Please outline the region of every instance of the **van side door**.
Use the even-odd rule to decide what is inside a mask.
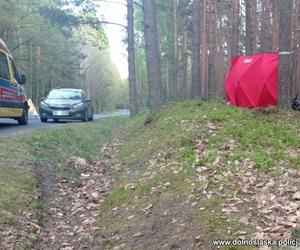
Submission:
[[[0,117],[19,117],[22,115],[23,107],[23,99],[19,97],[20,90],[19,89],[19,85],[16,81],[12,75],[12,67],[11,67],[8,54],[0,50]]]
[[[11,75],[12,75],[11,79],[11,83],[15,86],[16,86],[16,92],[17,90],[16,97],[16,102],[20,103],[22,106],[26,100],[26,96],[24,88],[19,84],[20,82],[20,77],[14,62],[12,58],[9,55],[9,60],[11,71]]]
[[[7,55],[4,51],[0,51],[0,117],[11,117],[13,116],[13,112],[11,112],[10,107],[10,101],[13,97],[13,93],[11,92],[10,71]]]

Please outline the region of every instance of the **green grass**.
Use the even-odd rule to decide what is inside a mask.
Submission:
[[[34,135],[25,138],[25,143],[29,146],[29,150],[32,156],[32,160],[35,165],[52,164],[59,174],[64,174],[67,176],[74,173],[68,169],[66,169],[64,164],[66,160],[72,156],[78,156],[90,160],[98,153],[99,148],[104,142],[108,142],[114,136],[118,129],[125,125],[127,118],[114,118],[110,119],[107,119],[91,123],[78,123],[65,126],[63,128],[53,129],[46,131],[41,131]]]
[[[18,139],[2,139],[0,145],[1,156],[2,154],[0,165],[0,211],[5,211],[5,213],[17,214],[20,212],[19,210],[25,207],[33,201],[35,194],[37,182],[34,172],[32,168],[26,166],[30,158],[30,154],[27,150],[26,145],[22,144],[22,141]],[[7,220],[0,215],[0,222],[2,219],[5,221]]]
[[[196,178],[194,168],[211,165],[217,157],[221,159],[216,168],[216,172],[220,177],[219,182],[209,178],[207,185],[211,190],[218,189],[219,185],[228,183],[227,190],[228,195],[236,195],[239,191],[230,185],[232,176],[227,172],[237,170],[242,166],[238,164],[248,158],[253,166],[265,172],[274,171],[281,171],[287,168],[299,168],[299,155],[289,153],[300,144],[300,137],[299,133],[300,121],[298,113],[287,114],[275,108],[264,110],[241,109],[214,102],[191,102],[173,103],[164,106],[152,115],[152,121],[144,127],[143,122],[147,114],[143,113],[131,120],[128,134],[118,153],[117,158],[126,168],[131,170],[131,174],[125,174],[121,171],[112,173],[119,184],[108,196],[101,208],[100,226],[112,216],[111,209],[115,207],[131,204],[137,207],[141,207],[146,203],[157,203],[162,202],[163,198],[151,198],[151,188],[155,188],[161,193],[161,197],[182,197],[187,196],[204,184]],[[217,212],[219,204],[215,198],[203,205],[208,208],[198,216],[200,225],[206,225],[207,230],[220,236],[224,235],[227,225],[237,230],[244,227],[235,221],[227,222],[220,219]],[[206,154],[197,159],[193,149],[198,135],[204,135],[204,143]],[[161,151],[168,153],[168,162],[164,164],[158,164],[151,167],[149,160],[153,159]],[[113,226],[108,230],[118,230],[126,222],[120,217],[115,217]],[[218,128],[214,136],[205,136],[211,124]],[[134,182],[138,186],[133,190],[127,190],[123,187],[129,182]],[[234,147],[227,151],[222,148],[229,143],[234,140]],[[182,169],[179,173],[173,174],[174,167]],[[163,183],[170,182],[169,188],[163,188]],[[152,173],[151,177],[144,178],[146,172]],[[216,215],[211,214],[211,210],[216,207]]]
[[[231,232],[235,232],[239,230],[245,230],[246,227],[238,223],[233,220],[229,220],[225,218],[219,217],[221,216],[217,213],[223,201],[220,197],[214,196],[209,199],[205,200],[200,206],[205,208],[205,210],[200,212],[199,215],[200,220],[204,228],[206,228],[216,239],[220,238],[224,239],[224,235],[226,235],[225,239],[230,239],[230,235],[228,235],[227,228],[231,228]]]
[[[203,103],[191,102],[186,102],[182,103],[173,103],[163,107],[160,111],[155,114],[151,123],[145,127],[141,124],[145,114],[141,115],[131,122],[133,126],[127,138],[126,142],[122,146],[118,158],[122,163],[132,165],[144,170],[148,168],[143,165],[154,155],[160,150],[174,152],[171,156],[185,166],[191,166],[195,158],[192,147],[195,142],[195,137],[207,131],[207,123],[213,123],[220,128],[213,137],[208,138],[207,147],[210,153],[200,160],[197,164],[202,165],[213,162],[216,156],[220,155],[224,160],[226,165],[228,161],[232,162],[243,159],[249,158],[255,167],[268,171],[272,169],[280,167],[279,163],[283,160],[291,167],[299,168],[299,156],[295,155],[289,157],[289,151],[297,147],[300,143],[300,138],[297,129],[299,126],[299,119],[282,122],[287,119],[277,108],[275,112],[264,112],[256,110],[241,109],[212,102]],[[234,140],[235,146],[228,155],[223,155],[221,149],[223,145],[227,144],[230,140]]]
[[[2,159],[0,165],[0,209],[8,212],[17,213],[19,209],[33,202],[33,197],[37,186],[37,182],[34,169],[47,164],[52,166],[56,170],[58,174],[64,174],[68,175],[69,170],[65,168],[65,162],[72,156],[78,156],[91,160],[97,153],[101,145],[105,142],[109,141],[121,126],[125,126],[127,118],[114,118],[91,123],[78,123],[67,125],[63,127],[45,130],[41,130],[33,134],[20,137],[2,139],[0,143],[0,148]]]
[[[134,228],[134,223],[142,223],[138,221],[129,221],[121,215],[115,216],[111,209],[131,205],[135,207],[138,211],[150,204],[158,204],[168,200],[184,199],[206,185],[211,190],[218,190],[220,184],[225,184],[227,195],[234,196],[240,191],[230,183],[232,176],[229,172],[239,171],[246,158],[251,165],[264,172],[283,171],[287,168],[299,168],[300,164],[297,148],[300,143],[300,115],[296,112],[286,114],[278,109],[258,110],[241,109],[214,102],[190,102],[172,103],[164,106],[152,115],[152,120],[148,125],[143,125],[147,112],[140,113],[128,122],[127,119],[121,118],[110,119],[92,123],[78,123],[48,130],[42,130],[32,135],[2,140],[0,144],[0,156],[3,160],[0,164],[0,210],[6,212],[0,214],[0,220],[12,225],[17,223],[20,212],[24,210],[34,211],[40,207],[35,198],[36,194],[37,182],[34,169],[44,165],[53,167],[57,174],[64,177],[73,176],[77,173],[67,168],[65,162],[72,156],[79,156],[91,160],[97,153],[101,144],[112,139],[118,128],[126,126],[127,135],[117,154],[117,160],[123,165],[119,171],[114,170],[110,174],[117,181],[117,185],[108,195],[100,208],[101,214],[98,227],[106,229],[103,233],[108,234],[127,229],[129,224]],[[207,210],[196,213],[195,219],[200,226],[204,225],[209,234],[224,236],[227,228],[251,230],[233,220],[225,221],[219,216],[220,202],[219,197],[214,197],[201,204]],[[205,181],[199,180],[194,170],[199,167],[211,167],[218,157],[219,162],[213,166],[218,177],[218,181],[212,178]],[[203,141],[205,152],[197,156],[193,150],[198,138]],[[159,154],[166,155],[166,162],[153,164],[153,159],[158,158]],[[126,190],[125,186],[129,183],[135,183],[136,187],[132,190]],[[217,128],[212,136],[208,131],[212,125]],[[160,196],[151,195],[154,188]],[[234,146],[228,150],[223,149],[230,144]],[[298,230],[293,233],[298,235]]]
[[[35,173],[37,169],[46,165],[52,168],[56,175],[66,177],[77,175],[73,169],[67,169],[65,162],[72,156],[77,156],[92,160],[97,154],[102,144],[109,141],[114,137],[121,127],[124,128],[129,118],[113,118],[89,123],[72,123],[59,128],[46,129],[40,130],[28,135],[1,139],[0,144],[0,155],[1,159],[0,166],[0,224],[17,225],[18,219],[24,211],[36,214],[41,206],[36,198],[38,193],[38,179]],[[33,235],[24,239],[20,245],[20,249],[24,249],[37,236]]]
[[[38,236],[35,234],[31,234],[26,236],[25,236],[14,249],[19,250],[29,249],[33,249],[34,247],[34,243],[38,240]]]
[[[17,219],[16,216],[8,212],[7,212],[3,214],[2,217],[2,218],[5,224],[6,223],[11,225],[15,225],[17,223]]]
[[[294,230],[293,228],[292,237],[296,239],[300,239],[300,228],[295,228]]]

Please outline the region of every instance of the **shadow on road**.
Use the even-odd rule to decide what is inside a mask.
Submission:
[[[18,122],[16,120],[10,119],[1,119],[0,117],[0,128],[2,128],[13,127],[18,126]]]
[[[7,123],[2,123],[0,120],[0,130],[2,128],[6,128],[20,126],[16,123],[17,124],[9,123],[11,124]]]

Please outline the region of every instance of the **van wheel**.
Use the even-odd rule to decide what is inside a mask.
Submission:
[[[22,117],[18,119],[18,123],[21,125],[27,125],[28,123],[28,109],[23,109],[22,116]]]

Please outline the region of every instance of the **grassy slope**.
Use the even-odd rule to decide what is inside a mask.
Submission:
[[[37,213],[39,205],[36,199],[38,190],[38,182],[35,170],[46,165],[53,167],[57,175],[62,175],[66,176],[75,174],[65,167],[66,161],[72,156],[76,156],[83,157],[90,160],[97,154],[101,144],[112,139],[119,128],[125,125],[127,118],[113,118],[90,123],[78,123],[67,125],[63,127],[37,131],[33,135],[29,135],[18,137],[1,139],[0,144],[0,156],[1,160],[0,165],[0,227],[7,225],[15,226],[24,212]]]
[[[299,169],[300,159],[297,149],[300,143],[299,130],[300,113],[283,113],[276,110],[262,111],[238,109],[214,103],[185,102],[178,104],[174,103],[164,107],[155,115],[153,121],[146,126],[142,125],[146,114],[141,114],[131,121],[131,127],[125,140],[118,153],[118,159],[122,166],[121,170],[109,173],[117,180],[118,185],[108,196],[100,210],[99,229],[100,236],[99,242],[108,248],[124,244],[129,248],[140,249],[152,246],[159,248],[166,243],[174,247],[188,247],[189,242],[196,239],[206,243],[213,238],[228,238],[228,227],[233,231],[245,230],[251,233],[252,228],[244,225],[234,219],[224,218],[221,213],[222,197],[214,194],[209,198],[201,191],[205,189],[215,191],[225,185],[225,194],[233,197],[239,193],[238,186],[231,185],[232,175],[227,173],[238,171],[245,160],[250,161],[253,166],[265,173],[280,173],[284,168]],[[84,124],[78,123],[55,129],[38,131],[34,134],[15,138],[1,139],[0,146],[0,225],[16,225],[23,211],[36,213],[38,206],[36,201],[37,183],[35,168],[42,166],[53,166],[57,174],[67,176],[74,173],[65,168],[65,162],[71,156],[75,155],[90,159],[95,156],[99,147],[103,142],[111,139],[118,127],[124,126],[126,119],[122,118]],[[215,167],[218,178],[200,179],[197,170],[206,167]],[[126,188],[127,183],[134,184],[134,189]],[[134,237],[138,232],[142,233],[145,237]],[[115,241],[115,235],[120,235],[120,240]]]
[[[253,231],[251,227],[242,224],[232,219],[225,218],[221,214],[222,197],[217,195],[207,198],[201,193],[207,186],[209,190],[217,191],[220,187],[225,185],[225,194],[234,197],[239,191],[238,187],[230,184],[232,176],[228,174],[237,171],[243,167],[241,163],[245,161],[250,162],[255,168],[267,173],[279,173],[286,168],[300,168],[300,155],[294,152],[300,145],[300,113],[284,113],[274,109],[260,111],[256,110],[240,109],[215,103],[206,103],[186,102],[177,104],[171,104],[164,107],[155,115],[153,120],[148,126],[143,126],[144,114],[139,115],[132,122],[132,127],[118,154],[118,158],[124,169],[110,174],[117,179],[119,184],[108,196],[105,202],[100,209],[101,213],[99,221],[100,235],[106,239],[101,241],[104,247],[110,248],[116,246],[132,249],[152,248],[160,248],[165,243],[175,247],[187,247],[188,242],[176,243],[168,242],[167,238],[186,238],[193,237],[199,240],[198,233],[202,234],[201,241],[208,243],[211,239],[222,238],[228,238],[228,227],[233,232],[240,230],[246,230],[249,234]],[[213,175],[219,178],[200,179],[196,172],[200,167],[217,167]],[[171,222],[175,217],[187,226],[188,234],[177,225],[172,227]],[[149,204],[153,204],[150,215],[145,215],[144,210]],[[164,221],[164,212],[171,208],[170,217]],[[195,203],[188,197],[192,195],[199,196]],[[140,231],[145,237],[131,237]],[[129,182],[135,188],[126,188]],[[151,234],[150,240],[145,236]],[[223,148],[230,148],[229,152]],[[202,145],[206,150],[201,149]]]

